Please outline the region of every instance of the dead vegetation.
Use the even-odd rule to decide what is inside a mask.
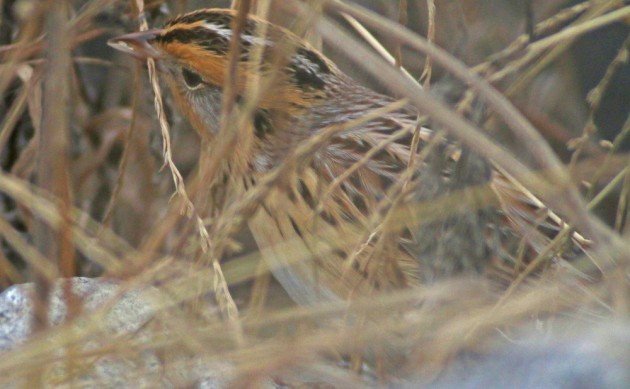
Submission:
[[[481,1],[395,1],[386,17],[360,9],[348,1],[245,1],[253,14],[267,15],[299,30],[355,76],[420,106],[436,125],[514,177],[570,223],[506,289],[498,290],[483,279],[455,280],[379,297],[308,307],[294,306],[274,281],[242,226],[267,188],[326,140],[314,139],[297,150],[286,166],[278,166],[255,194],[235,200],[225,209],[209,212],[204,184],[212,174],[212,161],[230,148],[229,136],[211,156],[162,94],[153,66],[131,61],[106,48],[106,38],[162,23],[168,16],[200,5],[219,6],[220,2],[116,0],[62,1],[3,0],[0,30],[0,110],[0,201],[0,287],[36,281],[35,337],[0,358],[0,383],[12,378],[40,374],[61,356],[69,365],[80,365],[85,355],[129,354],[149,348],[164,355],[185,350],[203,359],[233,362],[239,385],[308,369],[323,382],[342,387],[355,379],[349,371],[365,368],[384,380],[394,372],[389,356],[393,350],[405,355],[395,373],[435,375],[463,350],[486,350],[523,326],[543,326],[543,333],[567,317],[574,323],[604,322],[628,316],[630,161],[626,148],[630,124],[627,111],[613,138],[600,132],[601,112],[619,104],[604,98],[617,74],[628,66],[629,40],[627,36],[584,102],[578,91],[583,84],[567,53],[576,45],[585,44],[581,38],[615,23],[628,25],[630,7],[617,0],[579,2],[571,6],[562,1],[531,2],[531,14],[503,5],[490,15]],[[155,285],[161,294],[158,331],[140,341],[112,338],[110,348],[83,351],[84,340],[99,336],[98,313],[85,314],[82,303],[68,287],[64,296],[72,309],[64,327],[48,327],[46,316],[49,292],[54,279],[79,275],[121,280],[121,292]],[[550,263],[574,228],[592,242],[592,250],[570,264]],[[440,88],[438,79],[457,80],[458,96],[449,106],[429,92]],[[477,124],[469,120],[479,99],[487,105],[487,116]],[[207,299],[215,301],[224,320],[203,313]],[[226,110],[225,134],[241,122]],[[423,38],[401,27],[401,23],[428,34]],[[86,331],[70,330],[79,321]],[[342,360],[350,362],[348,371],[339,367]],[[456,55],[434,47],[435,41]],[[484,36],[487,51],[477,42]]]

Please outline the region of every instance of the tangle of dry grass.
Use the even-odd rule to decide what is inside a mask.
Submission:
[[[177,117],[167,96],[163,97],[154,60],[147,60],[148,82],[141,77],[142,67],[99,52],[99,39],[162,22],[161,1],[93,0],[84,3],[69,1],[53,14],[43,5],[34,5],[21,17],[2,19],[0,55],[0,92],[4,100],[0,122],[0,201],[0,287],[30,280],[41,288],[35,302],[38,322],[28,340],[0,356],[0,386],[35,374],[35,384],[54,375],[54,383],[71,383],[98,361],[113,356],[133,359],[143,352],[156,352],[164,365],[189,370],[194,363],[179,356],[192,354],[197,362],[229,362],[235,384],[252,385],[271,376],[292,381],[309,375],[337,387],[368,385],[395,375],[433,377],[464,351],[487,350],[524,327],[537,325],[553,331],[561,320],[604,322],[614,317],[626,320],[630,307],[627,273],[630,265],[629,244],[630,161],[622,147],[630,132],[630,118],[610,142],[601,143],[595,117],[604,104],[613,75],[628,63],[628,37],[589,95],[585,126],[572,130],[571,158],[565,165],[542,135],[511,102],[547,67],[555,64],[582,36],[630,17],[630,7],[619,1],[586,1],[554,13],[530,28],[535,38],[524,34],[472,67],[437,46],[440,29],[440,3],[426,0],[426,39],[405,28],[412,1],[396,3],[397,22],[346,1],[232,1],[238,13],[233,29],[241,29],[248,13],[265,17],[281,11],[293,16],[291,27],[317,46],[338,48],[374,79],[397,93],[400,100],[343,124],[331,126],[298,145],[249,192],[216,203],[207,182],[214,182],[240,131],[248,131],[258,102],[278,81],[275,76],[252,80],[238,106],[236,92],[238,40],[233,38],[219,141],[215,145],[196,138]],[[423,151],[411,157],[409,167],[389,190],[357,233],[348,267],[369,243],[383,250],[389,233],[406,226],[452,217],[467,200],[461,191],[403,208],[398,204],[415,189],[414,170],[445,137],[451,136],[489,160],[562,227],[530,263],[515,263],[512,284],[502,289],[484,279],[455,279],[379,296],[357,296],[357,300],[296,307],[270,277],[258,250],[241,250],[249,241],[241,232],[259,204],[312,158],[335,135],[398,109],[410,103],[428,116],[418,118],[418,126],[389,134],[328,186],[319,190],[313,221],[339,186],[388,145],[414,133],[412,146],[424,141]],[[49,296],[56,279],[73,276],[101,277],[120,283],[116,293],[98,309],[87,312],[68,285],[63,296],[71,313],[62,325],[48,326]],[[152,318],[133,334],[112,337],[105,325],[116,304],[130,292],[137,292],[152,306]],[[460,80],[464,87],[453,108],[431,94],[442,70]],[[488,130],[502,123],[523,145],[529,155],[518,155],[497,141]],[[161,154],[171,180],[154,170],[150,132],[159,127],[162,144]],[[571,238],[581,245],[594,245],[585,256],[571,263],[556,259]],[[286,240],[278,247],[298,262],[329,253],[304,251],[298,241]],[[469,207],[491,206],[491,188],[482,184],[465,191],[487,202]],[[283,41],[271,62],[276,73],[294,47]],[[469,117],[480,99],[488,106],[488,121],[480,124]],[[593,213],[606,204],[615,215],[605,224]],[[430,136],[420,126],[429,120],[441,127]],[[261,63],[263,51],[252,50],[249,61]],[[397,367],[382,355],[406,357]],[[128,66],[135,68],[133,83],[125,83]],[[358,376],[340,365],[349,359]],[[212,311],[210,301],[216,301],[220,315]],[[268,32],[262,27],[255,34],[264,38]],[[171,1],[172,7],[183,7],[185,2]],[[343,28],[335,21],[345,20],[350,28]],[[13,29],[12,34],[2,36],[4,27]],[[151,374],[138,368],[138,377]],[[414,60],[421,66],[403,67]]]

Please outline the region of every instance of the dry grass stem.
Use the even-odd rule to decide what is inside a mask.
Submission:
[[[148,71],[155,98],[155,108],[159,121],[162,135],[163,145],[163,153],[166,165],[170,169],[175,186],[176,192],[180,197],[184,205],[188,217],[194,218],[200,237],[202,246],[205,252],[212,247],[212,242],[202,219],[187,194],[183,178],[172,159],[172,153],[168,121],[165,114],[162,94],[157,75],[155,61],[151,58],[147,58]],[[242,339],[242,331],[238,322],[238,309],[232,298],[219,263],[219,258],[211,255],[211,261],[214,271],[214,286],[215,296],[219,304],[233,325],[237,339]],[[144,0],[136,0],[136,5],[140,19],[140,31],[144,31],[148,30],[148,25],[144,15]]]
[[[466,356],[491,358],[497,349],[511,352],[532,339],[537,342],[584,326],[588,331],[570,340],[581,345],[595,327],[626,320],[630,311],[630,227],[630,116],[612,119],[617,81],[629,62],[630,37],[597,42],[613,52],[596,71],[566,57],[578,58],[592,33],[610,31],[630,19],[630,6],[619,0],[591,0],[564,8],[566,1],[529,2],[529,9],[499,0],[443,3],[435,1],[231,0],[230,26],[196,25],[173,39],[185,41],[193,34],[209,34],[208,48],[221,44],[223,77],[212,128],[205,132],[177,111],[180,101],[160,86],[161,70],[181,68],[162,59],[147,59],[148,79],[142,79],[143,61],[130,65],[108,51],[104,41],[132,30],[146,31],[181,12],[212,3],[195,0],[72,0],[39,2],[0,0],[0,292],[14,284],[36,281],[36,289],[18,285],[13,292],[36,291],[34,331],[21,343],[7,344],[0,335],[0,385],[103,386],[104,382],[90,381],[95,369],[114,361],[133,366],[124,378],[151,386],[192,386],[208,373],[222,375],[234,387],[274,384],[283,386],[370,387],[439,381]],[[451,257],[479,246],[480,269],[442,277],[430,267],[449,266]],[[302,306],[281,275],[306,268],[318,299]],[[113,332],[110,324],[125,321],[120,307],[131,300],[138,323]],[[284,35],[267,23],[248,23],[249,15],[278,21],[299,39]],[[358,83],[393,93],[393,99],[374,100]],[[263,244],[256,221],[269,222],[270,245]],[[202,73],[200,90],[186,83],[190,94],[217,86]],[[286,111],[273,105],[285,89],[292,98]],[[351,77],[346,78],[312,49],[325,54]],[[464,182],[469,168],[484,177]],[[299,78],[325,83],[325,87],[312,86]],[[93,305],[103,287],[107,297]],[[327,158],[348,158],[328,166]],[[402,280],[415,264],[419,271]],[[158,174],[160,162],[169,174]]]

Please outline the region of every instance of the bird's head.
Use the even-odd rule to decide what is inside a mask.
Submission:
[[[154,58],[158,63],[158,67],[163,73],[180,108],[195,127],[203,131],[216,132],[223,90],[229,65],[229,49],[232,36],[232,22],[236,15],[235,11],[226,9],[205,9],[179,16],[166,23],[163,28],[128,34],[110,40],[109,45],[139,59]],[[278,110],[297,114],[326,98],[326,89],[330,79],[338,74],[337,68],[330,61],[291,32],[250,15],[243,27],[240,39],[240,54],[237,65],[236,90],[238,98],[242,98],[252,84],[267,85],[257,101],[256,108],[267,111]]]

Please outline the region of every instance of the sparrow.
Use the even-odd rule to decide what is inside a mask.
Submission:
[[[231,129],[237,139],[222,165],[223,180],[215,180],[207,185],[228,186],[235,197],[257,188],[264,176],[286,162],[298,148],[310,142],[319,143],[317,149],[267,192],[246,224],[275,277],[296,302],[307,305],[323,301],[348,300],[427,284],[449,277],[480,274],[508,280],[525,267],[566,224],[506,173],[488,161],[435,132],[419,125],[418,112],[406,103],[366,88],[341,71],[333,62],[294,33],[256,17],[249,15],[239,37],[241,50],[237,60],[236,107],[244,108],[251,85],[267,85],[256,100],[248,125]],[[216,143],[220,135],[222,106],[236,11],[227,9],[203,9],[170,19],[162,28],[128,34],[110,40],[110,45],[139,59],[154,58],[180,112],[208,144]],[[577,232],[570,237],[571,244],[580,249],[586,242]]]

